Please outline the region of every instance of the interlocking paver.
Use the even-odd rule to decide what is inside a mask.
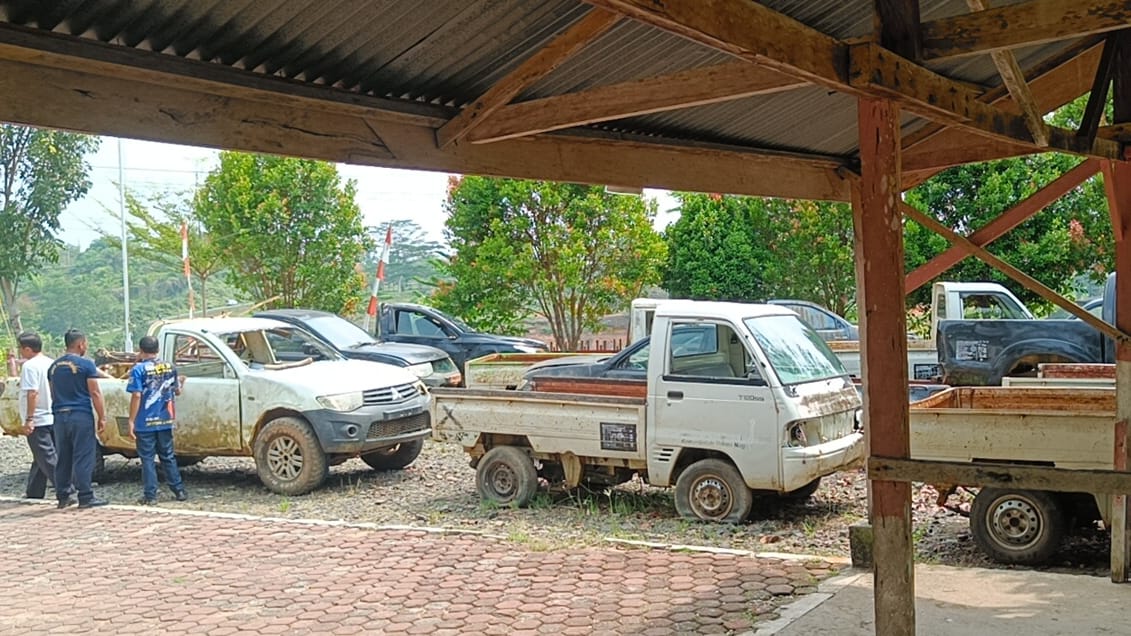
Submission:
[[[630,548],[590,548],[541,552],[488,537],[185,514],[172,511],[105,508],[80,514],[12,500],[0,500],[6,539],[0,543],[0,580],[29,597],[52,598],[31,610],[19,604],[0,604],[0,623],[13,633],[183,633],[221,636],[237,633],[349,634],[354,633],[516,634],[521,633],[600,634],[703,634],[744,632],[756,626],[752,618],[772,614],[787,595],[812,593],[818,581],[835,573],[836,566],[819,560],[800,562],[735,554],[673,552]],[[145,598],[135,605],[121,599]],[[35,535],[34,544],[20,538]]]

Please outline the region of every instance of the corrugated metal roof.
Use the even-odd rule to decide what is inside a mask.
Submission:
[[[388,98],[454,106],[465,106],[591,10],[589,5],[573,0],[289,0],[0,0],[0,17],[12,23],[274,75]],[[844,95],[814,87],[605,123],[597,128],[657,137],[685,138],[830,155],[851,155],[856,147],[855,100]],[[626,19],[521,95],[519,100],[550,96],[729,61],[727,54]],[[765,5],[842,40],[864,36],[872,29],[873,0],[764,0]],[[989,87],[998,83],[997,71],[988,55],[977,55],[931,64],[937,72]],[[1016,50],[1022,68],[1031,67],[1067,49],[1073,42],[1057,42]],[[928,20],[967,12],[965,0],[920,0],[921,18]],[[923,123],[908,116],[906,126],[909,131]],[[992,2],[996,6],[1017,0]]]

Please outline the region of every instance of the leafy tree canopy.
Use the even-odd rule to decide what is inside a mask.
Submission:
[[[223,258],[229,283],[250,296],[276,307],[307,307],[342,313],[354,311],[362,295],[364,279],[358,265],[371,244],[355,199],[355,185],[351,180],[343,184],[333,163],[224,151],[220,156],[220,164],[206,179],[195,200],[196,215]]]
[[[22,329],[17,302],[21,283],[46,264],[56,260],[60,246],[58,235],[60,214],[69,203],[82,197],[90,189],[89,166],[84,158],[96,150],[100,142],[98,138],[66,132],[0,124],[0,299],[14,331]]]
[[[658,269],[664,258],[664,244],[652,227],[656,204],[639,198],[610,194],[602,187],[535,181],[467,177],[452,183],[446,207],[448,215],[445,232],[452,250],[440,273],[450,282],[441,283],[432,302],[482,328],[511,332],[521,331],[521,322],[535,311],[547,319],[557,344],[566,349],[576,348],[584,329],[595,329],[601,316],[621,309],[647,285],[658,281]]]

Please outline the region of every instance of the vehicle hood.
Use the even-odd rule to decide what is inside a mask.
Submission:
[[[380,361],[382,357],[392,357],[402,360],[410,365],[415,364],[429,362],[446,357],[446,352],[432,346],[405,343],[383,342],[377,342],[342,350],[344,354],[352,358]]]
[[[381,363],[362,360],[336,360],[332,361],[317,361],[306,365],[276,370],[252,369],[248,372],[262,379],[310,390],[315,396],[355,392],[417,382],[416,377],[403,368]]]

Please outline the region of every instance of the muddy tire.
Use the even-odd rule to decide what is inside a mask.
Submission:
[[[105,463],[105,452],[103,448],[100,444],[97,444],[95,449],[94,458],[94,466],[92,474],[92,481],[100,483],[106,479],[108,472],[107,474]]]
[[[324,482],[328,473],[328,462],[316,436],[305,420],[294,417],[281,417],[267,423],[260,431],[254,443],[254,455],[258,475],[268,490],[285,495],[303,495],[313,490]]]
[[[712,458],[698,461],[686,468],[680,475],[676,484],[674,496],[676,510],[682,517],[723,523],[740,523],[749,515],[753,502],[753,495],[736,468],[727,461]]]
[[[411,464],[419,455],[423,447],[423,439],[413,440],[414,441],[403,442],[394,446],[361,455],[361,459],[374,470],[382,471],[399,470]]]
[[[520,448],[509,446],[501,446],[490,449],[480,460],[476,470],[476,486],[482,500],[504,505],[524,507],[530,503],[538,488],[539,483],[537,471],[531,458]]]
[[[809,499],[818,489],[822,479],[819,477],[798,489],[779,495],[784,499],[791,502],[803,502]]]
[[[971,509],[970,522],[974,541],[982,551],[996,561],[1009,564],[1035,565],[1047,561],[1056,553],[1065,535],[1065,519],[1059,504],[1052,494],[1041,491],[1014,490],[982,488],[976,496]]]

